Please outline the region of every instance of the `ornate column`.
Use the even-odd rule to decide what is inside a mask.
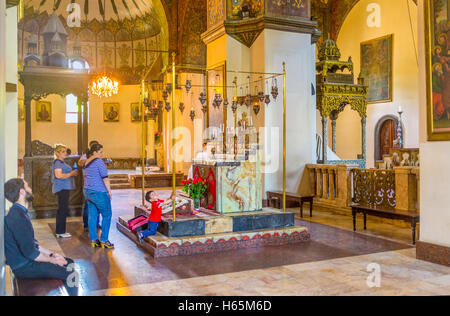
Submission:
[[[328,160],[327,156],[328,142],[328,117],[322,117],[322,121],[323,141],[323,154],[322,152],[323,158],[323,164],[326,164]]]
[[[83,127],[82,108],[82,98],[79,94],[77,97],[78,114],[77,133],[77,151],[80,156],[83,151]]]
[[[31,144],[32,140],[31,139],[31,105],[32,97],[27,92],[27,88],[25,87],[24,105],[25,109],[25,157],[31,157],[31,150],[32,152]]]
[[[332,149],[335,154],[336,152],[336,120],[332,120]]]
[[[88,105],[88,95],[86,94],[87,95],[82,95],[82,100],[81,98],[83,114],[82,129],[82,150],[84,150],[89,147],[88,128],[88,116],[89,112]],[[81,154],[81,153],[82,152],[78,153]]]
[[[362,159],[364,160],[364,164],[363,168],[367,167],[366,166],[366,117],[363,116],[361,120],[362,132]]]

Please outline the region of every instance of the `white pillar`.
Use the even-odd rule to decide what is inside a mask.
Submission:
[[[262,33],[252,48],[258,50],[264,47],[264,73],[282,73],[282,63],[286,61],[287,81],[286,87],[287,94],[287,191],[298,192],[302,175],[306,164],[314,162],[315,149],[316,113],[315,98],[312,94],[311,84],[315,84],[315,45],[311,43],[311,35],[286,32],[268,29]],[[278,139],[279,148],[278,155],[279,166],[274,173],[265,174],[265,191],[278,190],[282,189],[283,180],[282,157],[282,127],[283,102],[282,97],[282,77],[278,81],[279,95],[276,102],[272,102],[266,109],[265,116],[265,128],[279,128]],[[273,147],[272,141],[266,136],[266,158],[268,150]]]
[[[0,135],[4,135],[6,134],[5,125],[6,92],[5,88],[6,86],[5,66],[6,56],[6,20],[5,22],[6,14],[6,1],[0,1]],[[4,226],[5,204],[4,190],[5,176],[5,138],[2,136],[0,139],[0,296],[4,296],[5,292],[5,271],[4,248]]]

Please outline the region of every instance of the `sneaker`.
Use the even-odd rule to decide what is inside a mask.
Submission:
[[[100,242],[101,248],[106,249],[114,249],[114,244],[113,244],[109,241],[108,241],[104,243],[102,242]]]
[[[100,248],[101,246],[101,244],[99,240],[95,241],[91,241],[91,244],[92,248]]]
[[[59,238],[65,238],[63,239],[67,238],[71,238],[72,236],[72,235],[68,233],[63,233],[65,234],[56,234],[56,237]]]
[[[143,242],[143,237],[144,239],[142,232],[138,232],[137,234],[138,240],[139,238],[139,242],[142,246]]]

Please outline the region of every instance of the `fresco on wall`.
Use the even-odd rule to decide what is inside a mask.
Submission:
[[[429,59],[428,64],[429,69],[428,74],[428,82],[431,89],[430,94],[428,117],[429,140],[450,140],[450,38],[450,27],[449,23],[450,19],[450,1],[444,0],[428,0],[427,2],[430,22],[427,26],[427,34],[429,38],[429,42],[427,42],[427,47]]]
[[[159,17],[155,11],[151,1],[106,1],[106,7],[103,6],[103,1],[68,0],[53,1],[47,0],[30,0],[24,2],[25,8],[24,18],[19,22],[18,43],[18,55],[20,64],[46,66],[45,60],[47,53],[46,46],[46,31],[57,29],[58,36],[51,35],[52,42],[55,38],[61,38],[63,45],[62,53],[65,63],[61,63],[64,67],[72,65],[72,61],[81,61],[88,68],[93,71],[102,71],[106,68],[107,72],[113,72],[122,84],[138,84],[146,69],[153,65],[161,53],[156,51],[161,49],[168,36],[163,34]],[[81,25],[77,27],[69,24],[67,6],[73,2],[81,6]],[[51,19],[54,14],[58,19]]]
[[[120,107],[119,103],[104,103],[103,108],[104,118],[104,122],[119,122],[119,107]]]
[[[296,17],[309,18],[310,16],[310,0],[291,0],[289,1],[285,0],[267,0],[266,6],[267,12],[272,14],[288,16]]]
[[[36,104],[36,120],[39,122],[51,122],[52,120],[52,106],[51,102],[43,101],[37,101]]]
[[[365,84],[368,85],[368,92],[367,97],[368,103],[392,102],[392,59],[393,35],[389,35],[384,37],[361,43],[361,72],[362,76],[365,80]]]

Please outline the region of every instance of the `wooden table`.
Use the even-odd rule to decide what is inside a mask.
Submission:
[[[411,224],[412,232],[412,236],[413,244],[416,245],[416,231],[417,223],[420,223],[420,214],[417,212],[400,211],[396,210],[384,209],[374,207],[358,205],[359,204],[353,204],[352,206],[353,224],[353,228],[356,232],[356,215],[359,213],[363,213],[364,217],[364,230],[367,230],[367,215],[390,219],[402,220]]]
[[[313,209],[313,196],[303,196],[299,194],[296,193],[286,192],[286,201],[295,201],[300,203],[300,214],[303,219],[303,206],[304,202],[309,202],[310,204],[310,217],[312,217]],[[269,206],[274,207],[281,208],[282,206],[283,192],[281,191],[268,191],[267,194],[268,198]],[[273,205],[276,203],[271,203],[277,201],[277,205]]]

